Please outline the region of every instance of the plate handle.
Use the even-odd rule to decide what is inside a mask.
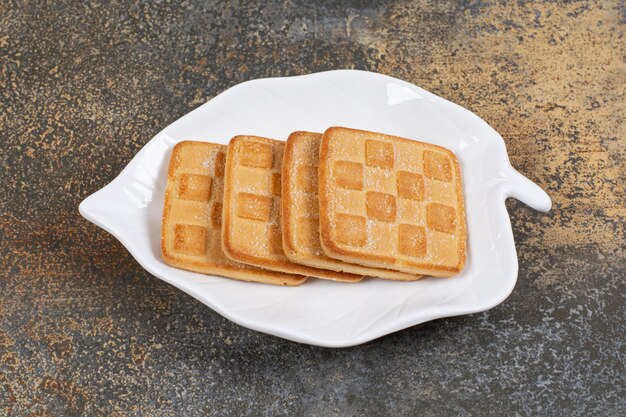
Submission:
[[[552,203],[550,198],[546,192],[543,189],[513,168],[511,167],[510,171],[506,174],[508,180],[504,189],[504,193],[505,197],[511,197],[520,201],[534,209],[545,213],[551,209]]]

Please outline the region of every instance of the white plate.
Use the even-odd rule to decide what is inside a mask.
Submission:
[[[302,343],[332,347],[352,346],[433,319],[484,311],[502,302],[511,292],[516,282],[518,265],[510,221],[504,204],[507,197],[514,197],[540,211],[548,211],[552,203],[545,192],[511,167],[503,140],[487,123],[469,111],[407,82],[379,74],[352,70],[339,70],[294,77],[253,80],[232,87],[169,126],[157,135],[135,156],[115,180],[83,201],[80,206],[80,214],[118,238],[142,266],[152,274],[186,292],[229,319],[246,327]],[[235,134],[251,134],[285,140],[290,132],[297,130],[321,131],[334,125],[370,130],[435,143],[453,150],[460,159],[463,175],[468,227],[468,262],[461,276],[449,279],[428,278],[415,282],[396,282],[370,278],[358,284],[345,284],[312,279],[299,287],[291,288],[243,282],[179,270],[164,263],[160,253],[161,218],[167,166],[172,145],[182,140],[199,140],[226,144]]]

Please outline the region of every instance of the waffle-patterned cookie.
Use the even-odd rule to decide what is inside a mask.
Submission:
[[[221,228],[224,164],[227,146],[201,142],[184,141],[179,143],[174,147],[169,165],[162,222],[162,255],[167,264],[179,268],[209,274],[215,274],[240,280],[282,285],[298,285],[305,281],[307,277],[265,270],[232,261],[226,258],[221,248]]]
[[[320,213],[320,235],[322,247],[328,256],[345,261],[381,268],[393,268],[407,273],[440,276],[450,276],[459,273],[464,266],[466,258],[466,235],[465,212],[459,164],[455,155],[443,147],[382,134],[333,126],[323,134],[320,152],[319,183]]]
[[[226,255],[233,260],[268,269],[332,280],[350,282],[359,282],[363,276],[315,268],[294,263],[288,259],[283,251],[280,217],[281,199],[281,169],[285,142],[253,136],[236,136],[229,143],[226,160],[223,216],[222,247]]]
[[[315,267],[379,277],[388,279],[410,281],[421,278],[422,276],[386,269],[367,267],[360,265],[348,263],[326,256],[320,244],[319,233],[318,171],[319,163],[319,151],[322,135],[318,133],[304,132],[294,132],[289,136],[285,148],[282,171],[282,220],[283,248],[287,257],[295,262]]]

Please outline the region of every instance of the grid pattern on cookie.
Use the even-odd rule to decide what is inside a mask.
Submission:
[[[320,243],[318,230],[319,224],[318,179],[318,166],[319,156],[319,144],[322,134],[306,133],[299,133],[300,136],[289,137],[292,164],[284,173],[284,180],[289,188],[289,197],[283,201],[291,207],[284,207],[290,216],[289,222],[290,232],[294,244],[299,252],[304,252],[313,256],[324,256]]]
[[[236,141],[230,142],[234,152],[233,165],[228,167],[232,186],[232,195],[225,197],[230,199],[230,207],[234,214],[231,218],[230,231],[230,240],[237,250],[251,256],[262,258],[283,259],[279,223],[280,198],[281,190],[280,186],[282,153],[282,144],[265,141],[251,137],[241,137]]]
[[[162,229],[162,247],[164,258],[167,263],[180,268],[204,273],[221,275],[241,280],[283,285],[298,285],[305,281],[305,277],[269,271],[232,261],[226,257],[222,250],[221,239],[222,215],[226,146],[202,142],[184,141],[174,147],[171,158],[165,195]]]
[[[352,264],[328,257],[324,252],[320,243],[319,226],[319,210],[318,187],[319,152],[322,135],[318,133],[298,131],[290,135],[285,149],[283,173],[282,219],[282,227],[284,247],[286,255],[295,261],[315,267],[320,267],[339,270],[357,274],[364,274],[389,279],[409,281],[419,279],[419,275]]]
[[[322,278],[352,282],[360,280],[361,276],[313,268],[291,262],[285,255],[282,245],[282,233],[280,219],[282,185],[281,180],[282,162],[285,142],[251,136],[240,136],[231,141],[227,169],[230,190],[224,197],[228,199],[229,223],[225,233],[228,234],[229,255],[235,259],[266,268]]]
[[[164,227],[163,235],[173,256],[188,259],[208,265],[235,265],[221,253],[220,238],[224,167],[226,147],[221,145],[197,142],[188,142],[174,149],[172,157],[173,169],[170,173],[169,187],[165,210],[168,214]]]
[[[331,227],[330,237],[336,245],[350,253],[372,260],[420,266],[434,265],[453,268],[461,262],[460,249],[464,250],[464,224],[462,196],[457,195],[457,173],[452,155],[441,148],[431,145],[375,133],[336,128],[326,132],[324,140],[328,150],[326,165],[327,175],[326,193],[328,200],[327,216]]]

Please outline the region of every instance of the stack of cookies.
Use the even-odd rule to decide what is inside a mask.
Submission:
[[[282,285],[299,285],[309,277],[346,282],[359,282],[366,276],[403,281],[414,281],[426,275],[444,277],[456,275],[462,270],[466,259],[466,229],[461,177],[457,158],[451,151],[435,145],[377,133],[332,126],[323,133],[293,132],[286,142],[253,136],[235,136],[227,146],[203,142],[183,141],[174,147],[169,166],[162,225],[162,253],[166,263],[179,268],[242,280]]]

